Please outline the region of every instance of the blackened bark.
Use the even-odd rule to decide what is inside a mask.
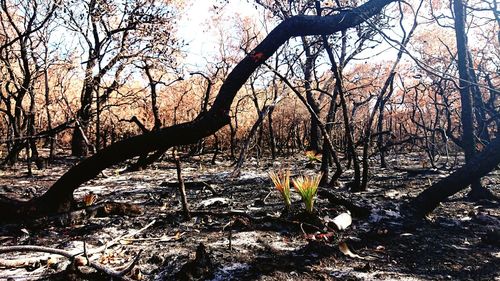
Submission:
[[[467,36],[465,30],[465,8],[462,0],[453,0],[453,7],[455,15],[455,30],[457,46],[457,55],[459,75],[460,79],[459,84],[460,89],[461,111],[462,139],[462,146],[464,150],[466,163],[469,163],[476,153],[476,142],[474,132],[473,105],[472,100],[472,88],[469,67],[467,40]],[[484,191],[481,185],[480,178],[473,182],[471,194],[477,197],[481,197],[481,193]]]
[[[369,149],[372,138],[372,132],[371,128],[374,120],[375,115],[379,107],[382,102],[387,91],[389,91],[389,97],[393,91],[393,82],[395,75],[394,70],[400,59],[397,59],[393,66],[393,70],[391,72],[389,76],[386,80],[377,98],[376,104],[373,109],[365,126],[365,130],[362,141],[363,141],[362,169],[361,181],[361,185],[356,189],[352,188],[352,191],[357,192],[366,190],[368,182],[369,166]]]
[[[450,175],[436,183],[418,195],[410,204],[411,208],[407,211],[407,215],[413,216],[417,218],[421,218],[432,211],[443,201],[450,196],[466,188],[481,177],[485,176],[500,164],[500,138],[497,138],[489,143],[483,151],[472,158],[465,165],[458,169]]]
[[[304,88],[306,93],[306,97],[308,105],[313,109],[315,115],[320,116],[320,109],[318,104],[313,95],[311,86],[312,76],[312,72],[314,67],[314,63],[316,56],[311,53],[311,47],[309,42],[302,36],[302,42],[306,57],[306,59],[303,71],[304,71]],[[311,114],[310,122],[309,143],[308,149],[319,153],[320,145],[320,131],[317,120]]]
[[[330,151],[334,163],[336,167],[336,170],[329,183],[327,183],[331,186],[335,185],[337,181],[340,177],[343,171],[342,166],[336,152],[330,137],[327,132],[326,127],[321,121],[318,116],[314,111],[314,110],[307,101],[300,93],[291,83],[287,78],[280,74],[277,70],[273,69],[267,64],[268,68],[273,70],[276,75],[281,78],[281,79],[292,91],[298,98],[306,108],[311,116],[311,118],[315,119],[322,134],[328,150]],[[326,180],[323,176],[322,183],[326,183]]]
[[[212,134],[225,124],[229,120],[224,116],[219,116],[211,115],[213,116],[198,119],[198,120],[162,129],[156,132],[152,132],[145,134],[129,138],[115,143],[102,150],[97,154],[84,160],[77,165],[73,167],[54,183],[46,193],[27,202],[19,202],[12,204],[0,204],[0,219],[4,220],[19,217],[30,217],[69,210],[73,205],[73,191],[83,183],[97,176],[101,171],[110,166],[124,161],[138,155],[142,155],[149,152],[162,150],[175,145],[183,145],[195,143],[201,138]]]
[[[159,129],[162,125],[161,119],[160,118],[157,100],[157,85],[158,81],[154,80],[150,70],[151,66],[150,65],[146,63],[144,69],[148,80],[151,93],[151,106],[154,118],[154,125],[152,130],[154,131]]]
[[[344,124],[345,136],[347,143],[347,152],[352,160],[354,172],[354,179],[351,185],[352,190],[357,190],[360,188],[361,180],[361,176],[359,162],[357,154],[355,149],[347,107],[347,103],[345,99],[345,95],[344,91],[342,69],[338,67],[334,57],[333,52],[327,41],[327,37],[323,35],[322,37],[324,48],[326,49],[330,62],[332,66],[331,69],[334,74],[335,80],[335,89],[339,97],[342,110]]]
[[[385,151],[386,151],[384,147],[384,134],[382,133],[383,127],[384,116],[384,112],[386,100],[383,100],[380,107],[379,108],[379,112],[377,124],[377,134],[378,132],[377,140],[377,144],[380,155],[380,162],[381,168],[387,168],[387,164],[385,158]]]
[[[322,155],[322,160],[320,170],[323,174],[322,179],[320,183],[322,185],[326,185],[329,178],[329,168],[332,164],[332,153],[329,148],[325,138],[323,142]],[[338,93],[334,90],[333,96],[331,99],[327,116],[325,128],[327,136],[330,136],[332,132],[334,121],[335,123],[335,118],[337,107],[336,101]]]
[[[89,152],[89,149],[85,134],[91,119],[91,114],[92,96],[95,82],[92,76],[88,77],[88,75],[91,75],[93,66],[91,62],[89,62],[86,71],[86,76],[84,80],[84,86],[82,90],[81,103],[80,108],[77,112],[78,126],[75,126],[72,137],[71,143],[71,147],[72,155],[80,157],[83,156],[87,156]]]
[[[271,152],[271,156],[274,161],[276,158],[276,140],[274,134],[273,121],[272,117],[274,110],[274,108],[271,108],[268,113],[268,122],[269,140]]]

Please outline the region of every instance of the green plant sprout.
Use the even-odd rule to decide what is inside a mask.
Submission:
[[[286,210],[287,209],[289,209],[291,205],[290,184],[290,171],[281,171],[277,173],[274,172],[274,171],[270,171],[272,172],[269,172],[269,176],[274,184],[276,188],[281,194],[285,203]]]
[[[306,212],[311,214],[313,211],[315,197],[320,181],[322,177],[322,173],[312,176],[301,176],[296,179],[292,179],[293,186],[300,195],[305,205]]]
[[[314,152],[316,151],[310,150],[305,152],[305,156],[306,156],[309,162],[310,163],[321,162],[321,154]]]

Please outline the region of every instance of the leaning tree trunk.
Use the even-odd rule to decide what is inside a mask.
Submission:
[[[471,158],[468,163],[458,169],[450,175],[436,183],[418,195],[411,203],[407,215],[413,216],[417,218],[421,218],[432,211],[443,201],[450,196],[466,188],[471,184],[487,174],[497,167],[500,163],[500,138],[496,138],[480,153]]]
[[[468,57],[467,36],[465,30],[465,8],[462,0],[454,0],[453,5],[455,16],[455,30],[457,46],[457,54],[459,77],[460,77],[459,86],[461,105],[461,121],[463,133],[462,134],[462,146],[464,150],[466,163],[469,163],[476,153],[476,143],[474,133],[474,123],[471,78],[469,68],[472,67],[469,63]],[[486,196],[487,190],[481,186],[480,178],[477,178],[471,185],[472,189],[469,195],[472,198],[480,198]]]
[[[361,183],[361,178],[360,167],[358,158],[354,144],[353,137],[351,130],[349,117],[348,115],[347,102],[345,98],[342,69],[342,61],[338,66],[335,60],[332,49],[328,43],[327,37],[323,35],[322,39],[324,47],[327,52],[331,65],[331,69],[334,74],[335,80],[335,89],[340,99],[340,104],[341,104],[343,120],[344,124],[345,136],[347,143],[347,151],[350,159],[352,159],[353,166],[354,172],[354,179],[350,185],[353,190],[359,190]]]
[[[231,72],[221,87],[212,107],[204,114],[199,116],[192,121],[164,128],[157,131],[129,138],[115,143],[75,165],[50,187],[48,191],[41,196],[26,202],[14,201],[0,197],[0,221],[40,216],[55,212],[69,210],[73,204],[73,192],[82,184],[94,178],[104,169],[136,156],[178,145],[192,144],[203,138],[211,135],[226,125],[230,122],[229,112],[234,99],[238,91],[254,71],[282,45],[292,37],[299,36],[329,34],[358,25],[381,11],[387,5],[397,0],[371,0],[355,9],[342,11],[335,15],[323,17],[313,16],[297,16],[286,19],[270,32],[268,36],[248,55],[239,62]]]
[[[315,119],[322,134],[328,150],[330,151],[334,163],[336,167],[336,170],[330,181],[328,185],[332,186],[336,184],[338,179],[339,179],[343,172],[341,164],[334,147],[330,137],[326,129],[326,127],[315,112],[314,110],[307,101],[296,88],[292,85],[290,81],[276,70],[271,68],[267,63],[266,66],[273,71],[276,75],[282,79],[283,83],[287,85],[290,89],[297,97],[306,108],[310,112],[311,118]],[[322,179],[323,184],[326,180]]]

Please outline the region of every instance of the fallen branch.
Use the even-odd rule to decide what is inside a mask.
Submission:
[[[19,252],[42,252],[46,253],[59,255],[67,258],[75,262],[76,258],[81,256],[81,252],[77,253],[73,253],[68,251],[59,249],[41,246],[27,245],[21,245],[19,246],[8,246],[0,247],[0,253]],[[125,276],[132,268],[139,256],[136,256],[131,264],[125,268],[129,271],[117,271],[113,269],[108,268],[98,263],[88,260],[87,259],[88,264],[87,265],[95,269],[100,272],[105,274],[111,277],[126,281],[132,281],[134,280],[126,276]]]
[[[28,267],[35,264],[39,263],[45,259],[41,257],[37,257],[35,258],[28,258],[16,259],[12,260],[0,258],[0,267],[3,268],[21,268]]]
[[[84,221],[94,217],[102,217],[114,215],[129,216],[137,216],[142,214],[143,212],[142,208],[134,204],[113,202],[105,202],[99,204],[88,206],[81,209],[45,217],[40,218],[35,220],[26,222],[26,224],[32,227],[46,227],[53,224],[63,226],[73,225],[82,223]]]
[[[17,252],[41,252],[63,256],[75,262],[78,256],[80,258],[79,262],[90,266],[103,273],[120,280],[134,280],[125,276],[127,274],[132,270],[134,266],[138,261],[142,252],[142,249],[133,260],[121,270],[110,269],[90,260],[89,255],[103,252],[110,247],[118,243],[122,240],[126,240],[128,237],[132,237],[142,232],[152,226],[157,220],[153,220],[141,229],[133,231],[109,241],[104,245],[98,248],[88,251],[85,242],[84,245],[84,250],[72,252],[49,247],[29,245],[11,246],[0,247],[0,253]],[[0,259],[0,266],[9,267],[23,267],[40,261],[41,258],[34,258],[32,259],[22,259],[12,260]]]

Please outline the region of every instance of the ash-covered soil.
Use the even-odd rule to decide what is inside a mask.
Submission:
[[[142,207],[143,215],[133,216],[116,215],[92,218],[70,225],[54,222],[49,225],[35,227],[23,224],[0,225],[0,242],[2,246],[21,245],[47,246],[72,252],[83,251],[84,243],[88,251],[101,248],[100,252],[90,255],[89,259],[96,261],[109,268],[119,269],[141,254],[130,277],[145,280],[194,280],[198,272],[203,280],[500,280],[500,249],[499,245],[500,215],[497,202],[486,201],[469,202],[463,192],[454,196],[444,203],[427,219],[418,223],[408,223],[401,213],[401,205],[451,171],[424,168],[418,155],[405,154],[390,160],[388,169],[381,169],[374,162],[369,188],[366,192],[351,194],[345,188],[353,173],[349,169],[341,179],[339,186],[330,190],[334,194],[342,196],[357,205],[369,209],[367,216],[353,216],[353,223],[341,232],[321,225],[347,210],[345,206],[331,203],[327,198],[318,196],[315,206],[317,219],[305,218],[300,214],[303,205],[298,195],[294,193],[291,214],[282,217],[283,202],[268,177],[268,171],[289,168],[294,175],[315,173],[314,168],[306,168],[307,160],[301,155],[269,161],[249,159],[240,176],[231,178],[231,161],[217,161],[215,165],[210,165],[210,157],[194,157],[184,161],[182,173],[187,184],[187,195],[192,215],[187,221],[182,213],[174,164],[167,161],[158,163],[142,171],[120,174],[124,166],[108,169],[98,178],[87,183],[76,191],[75,198],[81,201],[89,192],[97,195],[95,204],[111,201],[132,203]],[[30,252],[0,254],[0,261],[26,259],[34,260],[29,266],[0,268],[0,280],[81,280],[109,280],[109,277],[97,274],[90,269],[70,270],[68,259],[50,254]],[[40,194],[67,169],[75,163],[75,159],[61,158],[44,170],[35,170],[33,178],[26,177],[26,169],[22,165],[0,172],[0,194],[24,200]],[[195,276],[183,272],[193,267],[196,251],[201,242],[208,251]],[[498,195],[500,191],[500,172],[496,171],[483,180],[483,184]]]

